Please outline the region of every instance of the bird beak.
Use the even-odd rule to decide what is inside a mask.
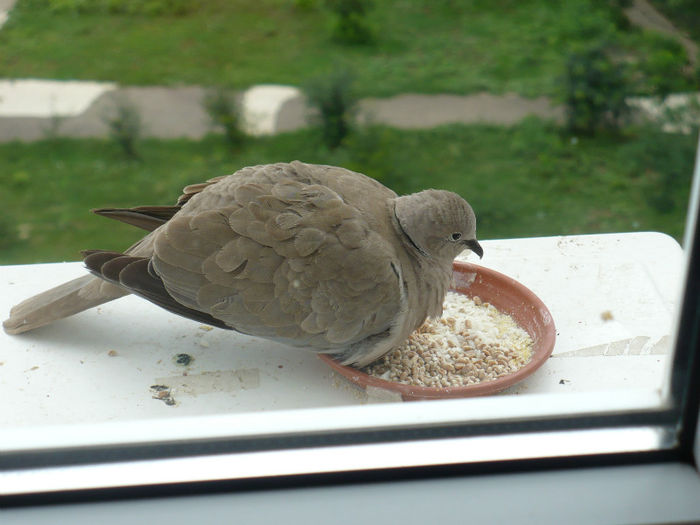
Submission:
[[[474,240],[469,240],[465,241],[466,246],[472,251],[479,256],[480,259],[483,258],[483,249],[479,243],[476,239],[472,239]]]

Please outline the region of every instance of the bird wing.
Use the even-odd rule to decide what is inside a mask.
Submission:
[[[221,176],[210,179],[205,182],[186,186],[183,190],[182,195],[177,199],[177,204],[169,206],[141,206],[130,208],[101,208],[90,210],[95,214],[123,222],[140,228],[149,231],[153,231],[171,219],[182,207],[187,202],[195,195],[202,191],[205,188],[223,179],[226,176]]]
[[[85,266],[92,274],[144,298],[165,309],[182,316],[201,322],[226,329],[231,329],[225,323],[203,312],[188,308],[177,302],[167,293],[161,280],[152,268],[150,259],[146,257],[133,256],[117,252],[98,250],[87,250],[83,252]]]
[[[308,179],[277,173],[271,177],[267,169],[225,177],[198,189],[174,216],[153,233],[153,254],[147,264],[123,261],[109,271],[109,279],[170,310],[206,322],[198,312],[240,332],[323,349],[344,348],[368,337],[388,331],[404,306],[399,264],[390,242],[371,229],[365,215],[328,187]]]

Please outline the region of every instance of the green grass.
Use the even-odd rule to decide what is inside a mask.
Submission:
[[[20,0],[0,35],[0,77],[19,78],[27,77],[115,81],[126,85],[173,84],[223,85],[240,88],[259,83],[282,83],[302,86],[315,77],[325,75],[339,66],[354,70],[360,96],[384,96],[407,92],[439,93],[514,92],[529,96],[552,95],[558,93],[567,53],[601,38],[618,42],[627,56],[640,58],[651,54],[665,44],[638,31],[622,31],[616,27],[612,10],[603,0],[574,0],[556,3],[549,0],[384,0],[375,2],[369,21],[377,37],[372,46],[344,46],[331,41],[331,19],[321,0],[304,2],[312,7],[301,10],[293,0],[209,0],[193,3],[192,11],[180,17],[49,9],[50,0]]]
[[[322,147],[317,133],[311,130],[252,140],[236,154],[226,152],[218,135],[201,141],[144,141],[140,146],[142,161],[123,161],[115,144],[96,140],[57,140],[26,144],[18,143],[0,144],[0,214],[0,264],[78,260],[80,248],[124,249],[142,234],[133,228],[88,213],[94,207],[173,203],[184,185],[231,172],[246,165],[298,159],[310,162],[342,165],[365,172],[404,194],[432,186],[457,191],[471,202],[478,215],[480,239],[585,233],[652,230],[665,232],[679,239],[683,230],[696,140],[691,136],[662,134],[648,127],[631,130],[623,135],[573,140],[546,123],[533,118],[511,128],[484,126],[448,126],[414,133],[376,126],[352,137],[343,147],[330,151]]]

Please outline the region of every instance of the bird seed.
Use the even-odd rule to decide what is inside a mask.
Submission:
[[[408,341],[363,369],[368,374],[382,379],[416,386],[439,387],[465,386],[493,380],[515,372],[531,361],[533,353],[533,340],[510,316],[500,312],[492,305],[478,297],[470,298],[455,292],[448,292],[443,307],[443,316],[439,319],[427,321],[409,337]]]

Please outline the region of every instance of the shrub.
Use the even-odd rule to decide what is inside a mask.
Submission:
[[[367,21],[367,14],[373,5],[370,0],[326,0],[326,7],[335,14],[335,22],[333,28],[333,38],[337,41],[343,44],[357,45],[370,44],[374,41],[373,33]]]
[[[205,96],[203,102],[204,109],[208,114],[213,125],[223,129],[225,141],[233,149],[239,148],[245,140],[245,134],[241,128],[241,121],[240,110],[236,101],[232,95],[224,89],[220,88],[209,91]]]
[[[112,140],[119,146],[126,157],[130,159],[138,159],[140,157],[137,151],[137,143],[141,135],[142,127],[141,118],[137,107],[124,96],[114,97],[114,111],[110,114],[106,114],[103,118],[109,129],[109,134]]]
[[[592,134],[599,129],[616,130],[630,111],[625,100],[631,91],[628,69],[624,62],[616,62],[610,57],[607,44],[599,44],[585,50],[571,53],[567,59],[564,92],[567,126],[573,132]]]
[[[313,119],[320,128],[323,141],[330,149],[337,148],[350,133],[353,126],[353,120],[358,100],[353,88],[353,76],[347,71],[338,71],[328,76],[314,80],[306,87],[305,92],[308,102],[319,113]]]
[[[686,91],[689,87],[688,82],[684,77],[688,62],[686,52],[679,43],[662,37],[656,37],[655,45],[640,65],[644,81],[650,94],[664,98],[674,92]]]

